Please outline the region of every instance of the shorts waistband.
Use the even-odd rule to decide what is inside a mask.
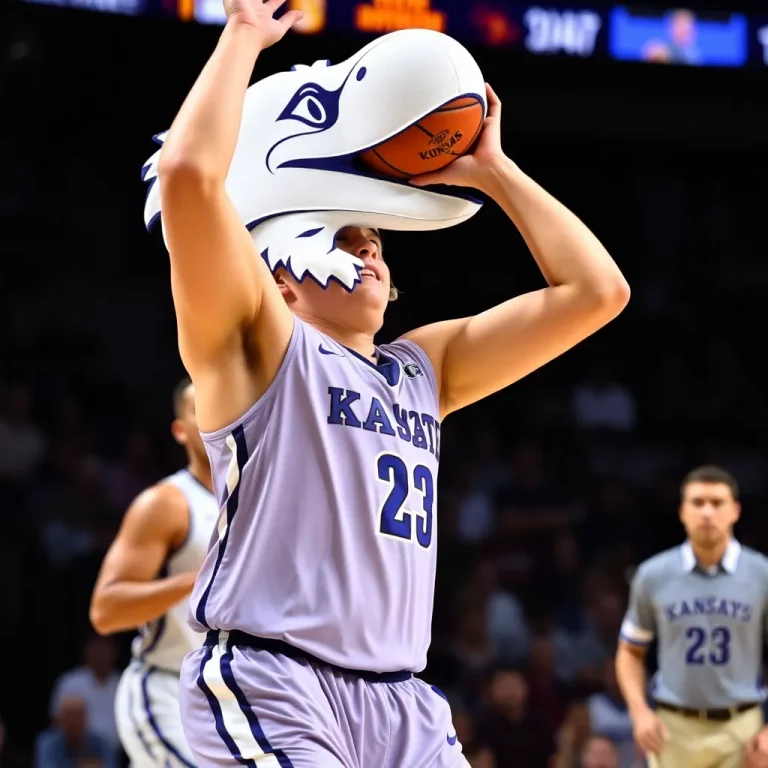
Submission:
[[[211,630],[206,635],[205,646],[210,647],[218,645],[223,641],[229,646],[242,646],[257,650],[265,651],[277,655],[283,655],[292,659],[305,660],[332,669],[339,672],[357,677],[367,682],[380,683],[391,683],[407,681],[413,677],[412,672],[406,670],[381,673],[346,668],[330,663],[287,643],[277,639],[257,637],[238,630],[225,631]]]

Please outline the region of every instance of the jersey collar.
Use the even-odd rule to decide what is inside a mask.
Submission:
[[[734,573],[738,565],[742,549],[740,543],[734,539],[731,539],[719,566],[721,568],[728,573]],[[690,541],[686,541],[681,547],[681,555],[683,567],[686,572],[691,572],[696,568],[697,562]]]

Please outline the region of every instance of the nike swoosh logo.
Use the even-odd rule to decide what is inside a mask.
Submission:
[[[448,735],[447,738],[447,743],[451,746],[455,745],[457,741],[457,734],[453,733],[455,734],[452,736]]]
[[[320,353],[326,355],[332,355],[343,356],[342,353],[327,349],[321,343],[318,348]]]

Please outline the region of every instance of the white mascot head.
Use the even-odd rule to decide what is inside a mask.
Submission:
[[[479,210],[481,203],[456,188],[418,188],[400,180],[380,176],[359,162],[360,153],[393,137],[443,105],[460,97],[475,97],[487,112],[483,74],[468,51],[449,36],[427,30],[405,30],[379,37],[343,63],[317,62],[311,66],[300,65],[257,82],[247,90],[238,142],[226,182],[227,193],[272,272],[282,265],[300,282],[308,275],[325,288],[333,278],[350,291],[359,283],[363,261],[335,247],[336,232],[346,226],[399,230],[431,230],[449,227],[465,221]],[[144,216],[149,229],[162,214],[159,184],[155,184],[160,148],[145,164],[142,178],[150,183]],[[165,133],[155,138],[161,146]]]

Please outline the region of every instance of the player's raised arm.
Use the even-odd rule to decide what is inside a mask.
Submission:
[[[226,0],[227,22],[215,50],[183,104],[163,144],[158,166],[164,228],[170,253],[172,289],[179,329],[179,344],[182,358],[198,389],[198,412],[203,430],[215,429],[250,405],[259,392],[239,392],[238,371],[233,369],[245,359],[257,361],[256,388],[268,386],[282,359],[290,337],[292,319],[268,269],[260,257],[226,193],[225,182],[237,142],[245,95],[256,59],[261,51],[279,40],[301,14],[289,11],[278,21],[272,16],[285,0]],[[212,378],[228,378],[232,413],[223,413],[208,402],[218,400],[216,384],[204,384]]]
[[[420,186],[440,183],[474,187],[486,193],[503,208],[524,238],[550,287],[516,297],[477,316],[435,324],[414,331],[407,336],[423,347],[434,364],[441,384],[440,398],[443,416],[505,387],[568,350],[617,316],[629,301],[629,288],[620,270],[600,242],[578,218],[519,169],[503,154],[500,142],[501,103],[488,86],[489,111],[478,146],[472,154],[462,157],[441,171],[411,180]]]
[[[133,502],[126,513],[119,533],[105,557],[93,592],[90,610],[90,619],[95,629],[102,635],[136,628],[160,617],[192,590],[196,572],[189,572],[162,579],[156,579],[168,556],[185,541],[189,526],[189,513],[186,500],[180,490],[169,484],[161,484],[145,491]]]

